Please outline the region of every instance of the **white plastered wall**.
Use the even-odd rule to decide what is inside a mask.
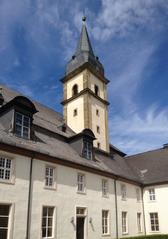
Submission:
[[[27,215],[28,200],[29,182],[29,181],[30,159],[19,155],[15,155],[1,151],[0,152],[0,156],[3,156],[12,159],[13,170],[13,174],[12,183],[6,183],[0,182],[0,203],[5,204],[11,204],[10,223],[9,225],[10,235],[9,239],[26,239]]]
[[[144,200],[145,214],[146,228],[147,234],[162,233],[168,233],[168,222],[167,218],[168,212],[168,208],[167,204],[168,200],[168,184],[164,184],[166,185],[160,185],[156,186],[146,187],[144,190]],[[159,232],[153,232],[151,231],[150,218],[150,214],[148,213],[151,213],[154,212],[158,213],[159,221]],[[149,188],[154,188],[155,190],[156,200],[154,201],[150,201],[149,198],[149,191],[148,193]]]

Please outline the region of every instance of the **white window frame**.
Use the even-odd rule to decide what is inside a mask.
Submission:
[[[77,173],[77,192],[80,193],[85,194],[86,192],[86,177],[84,173],[79,173],[81,172]]]
[[[110,227],[109,220],[110,222],[109,217],[109,210],[107,210],[103,209],[102,212],[102,235],[109,235],[110,233]]]
[[[55,217],[56,211],[55,213],[56,209],[55,206],[47,205],[43,205],[42,207],[41,222],[41,237],[42,239],[55,238]],[[45,218],[47,219],[47,223],[45,228],[48,228],[48,219],[51,218],[52,218],[52,236],[47,236],[47,234],[44,238],[43,235],[43,231],[42,233],[43,225],[43,217],[44,219],[43,214],[43,209],[45,208],[51,208],[53,209],[53,213],[52,217],[47,215]]]
[[[121,198],[124,202],[125,200],[126,202],[127,196],[126,184],[121,184]]]
[[[140,202],[141,200],[141,192],[139,188],[136,188],[136,196],[137,202]]]
[[[11,222],[13,215],[14,205],[10,203],[3,203],[5,202],[1,203],[0,201],[0,205],[5,205],[9,206],[8,222],[7,231],[8,229],[7,235],[7,239],[11,238],[12,234],[12,228],[13,230],[12,226],[12,222]],[[4,228],[2,227],[0,226],[0,228]],[[1,216],[3,217],[3,215],[0,215]],[[6,215],[5,217],[7,217]]]
[[[91,160],[92,160],[93,156],[93,146],[91,142],[86,140],[84,140],[83,143],[83,155],[86,159]]]
[[[17,111],[15,113],[15,135],[22,138],[26,139],[30,139],[30,117]],[[21,130],[20,134],[16,133],[16,128],[17,124],[20,128],[21,126]],[[21,122],[22,120],[21,124],[16,121],[17,115],[20,115],[21,117]],[[28,135],[29,136],[25,137],[23,131],[24,133],[24,129],[27,129],[28,131]],[[28,126],[25,126],[24,123],[25,118],[28,118]]]
[[[150,220],[150,224],[151,232],[159,232],[159,217],[158,212],[150,212],[149,214]],[[152,227],[153,225],[154,229],[153,231]],[[153,218],[151,217],[153,214]]]
[[[47,165],[49,164],[45,165],[45,169],[44,172],[45,176],[44,181],[44,188],[49,189],[56,189],[56,167],[52,165]],[[46,171],[48,167],[50,173],[51,168],[53,170],[53,174],[52,176],[50,175],[46,175]],[[52,180],[52,185],[48,185],[50,184],[47,185],[47,179],[48,177],[48,183],[51,178]]]
[[[109,182],[108,184],[108,179],[102,179],[102,196],[104,197],[108,197],[109,195],[109,184],[108,186]]]
[[[2,178],[0,178],[0,182],[3,183],[14,183],[14,168],[15,160],[12,158],[4,155],[0,155],[0,160],[4,160],[5,162],[4,161],[4,166],[0,166],[0,172],[1,170],[4,171],[4,177]],[[5,178],[5,176],[8,171],[11,172],[8,174],[10,174],[9,178]],[[7,167],[7,162],[9,162],[10,160],[10,167],[11,168]]]
[[[149,201],[153,201],[152,202],[156,201],[156,197],[155,188],[150,188],[149,190],[148,188],[149,197]]]
[[[137,212],[137,225],[138,233],[141,233],[142,231],[142,213],[141,212]]]
[[[128,234],[128,212],[126,211],[122,211],[122,217],[121,215],[122,223],[122,234],[125,235],[123,234]]]

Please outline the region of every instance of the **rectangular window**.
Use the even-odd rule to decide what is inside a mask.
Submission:
[[[101,127],[97,126],[96,125],[97,133],[100,134],[100,128]]]
[[[92,157],[92,143],[88,141],[84,141],[83,144],[83,155],[86,159],[90,159],[91,161]]]
[[[85,191],[85,175],[80,173],[78,173],[77,178],[77,191],[80,192],[84,193]]]
[[[108,180],[104,179],[102,179],[102,195],[104,196],[108,196]]]
[[[78,112],[77,109],[74,109],[73,114],[73,116],[77,116]]]
[[[109,211],[107,210],[102,210],[102,234],[104,235],[109,234]]]
[[[159,222],[158,213],[150,213],[150,217],[151,227],[151,231],[159,231]]]
[[[54,237],[53,223],[54,217],[54,207],[43,206],[45,207],[43,207],[42,216],[42,238],[49,238]]]
[[[155,201],[156,199],[155,190],[156,189],[153,188],[149,189],[149,200],[151,201]]]
[[[141,213],[137,213],[137,226],[139,234],[141,231],[142,233],[141,220]]]
[[[100,110],[96,109],[96,115],[99,116],[99,111]]]
[[[136,194],[137,202],[139,202],[141,200],[140,189],[138,188],[136,188]]]
[[[54,182],[55,184],[54,180],[55,174],[54,176],[55,172],[55,168],[54,167],[46,166],[45,171],[45,186],[48,187],[54,187]]]
[[[10,205],[5,205],[1,204],[0,207],[0,239],[6,239],[8,238],[9,230],[9,221],[10,209]]]
[[[20,137],[27,139],[30,138],[30,117],[27,116],[20,113],[16,112],[15,117],[15,134]]]
[[[121,198],[122,200],[126,200],[126,185],[125,184],[121,184]]]
[[[127,234],[128,232],[128,227],[127,216],[127,212],[122,212],[122,234]]]
[[[9,180],[11,179],[12,169],[12,160],[7,158],[1,157],[0,158],[0,180]]]

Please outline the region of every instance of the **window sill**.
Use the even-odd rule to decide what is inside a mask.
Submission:
[[[148,203],[156,203],[158,201],[154,200],[149,200]]]
[[[122,235],[128,235],[130,233],[126,232],[122,232]]]
[[[110,195],[102,195],[102,198],[107,198],[108,200],[109,196]]]
[[[44,189],[54,191],[56,191],[57,188],[55,187],[44,186]]]
[[[86,195],[86,192],[77,191],[78,194]]]
[[[107,237],[111,236],[109,232],[108,234],[102,234],[102,237]]]
[[[5,184],[14,185],[16,183],[14,181],[10,180],[4,180],[0,179],[0,183]]]

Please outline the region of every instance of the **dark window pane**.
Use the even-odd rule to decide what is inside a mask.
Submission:
[[[9,207],[11,206],[7,205],[0,205],[0,215],[3,216],[3,215],[8,216],[9,214]]]
[[[3,227],[7,228],[8,226],[8,217],[1,217],[0,215],[0,228]]]
[[[0,229],[0,239],[7,239],[7,229]]]

